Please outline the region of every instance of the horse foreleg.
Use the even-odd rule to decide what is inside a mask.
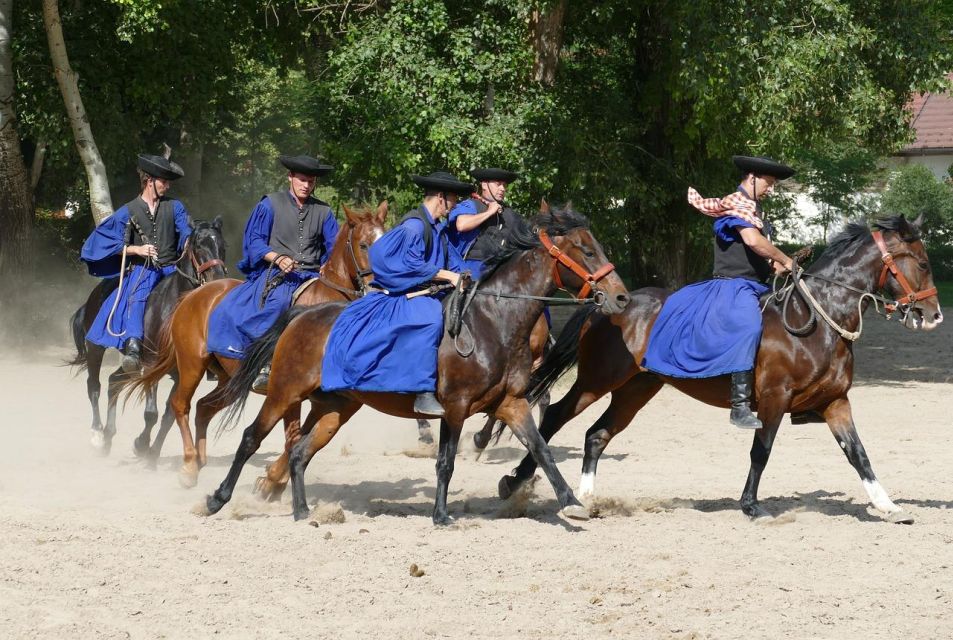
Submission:
[[[444,525],[451,524],[453,520],[448,513],[447,506],[448,486],[453,473],[455,458],[462,429],[462,424],[451,424],[445,419],[441,419],[437,460],[436,465],[437,482],[435,503],[432,518],[434,525]]]
[[[93,415],[91,426],[91,445],[98,449],[102,449],[103,439],[102,433],[103,427],[99,406],[101,391],[100,373],[105,350],[101,347],[86,341],[87,357],[87,392]]]
[[[836,400],[828,406],[823,415],[833,435],[850,463],[858,473],[871,502],[875,508],[886,514],[889,521],[910,524],[914,520],[893,502],[874,474],[867,454],[854,426],[849,400],[845,397]]]
[[[197,482],[199,468],[197,451],[193,439],[189,418],[192,398],[200,382],[205,370],[205,366],[183,367],[180,361],[180,380],[169,400],[181,435],[183,447],[183,463],[178,475],[180,485],[185,488],[194,487]]]
[[[147,467],[151,469],[155,469],[165,440],[172,426],[176,421],[175,413],[172,406],[171,399],[176,392],[178,387],[178,375],[173,375],[173,386],[167,399],[164,412],[161,420],[159,430],[149,450],[147,461]]]
[[[539,432],[544,441],[548,443],[551,439],[566,423],[584,410],[599,398],[597,394],[583,391],[581,386],[577,382],[561,400],[549,406],[543,417]],[[499,480],[498,491],[501,499],[507,499],[526,481],[532,478],[537,468],[537,462],[529,452],[516,468],[511,475],[504,476]]]
[[[136,457],[146,457],[149,452],[152,430],[158,420],[157,393],[157,385],[153,385],[147,390],[144,413],[144,426],[143,430],[133,443],[133,450]]]
[[[102,455],[109,455],[111,448],[112,440],[117,431],[116,424],[116,420],[119,390],[119,386],[129,375],[120,367],[108,377],[107,398],[107,417],[106,424],[102,432],[103,438],[103,442],[101,450]]]
[[[198,468],[199,470],[206,465],[208,460],[207,451],[207,434],[208,426],[214,416],[226,406],[226,402],[216,398],[218,394],[228,381],[228,377],[220,376],[214,390],[199,400],[196,406],[195,433],[195,440]]]
[[[579,520],[588,520],[588,512],[577,499],[556,466],[551,450],[535,425],[529,405],[525,398],[517,398],[509,397],[497,409],[496,416],[504,421],[528,450],[535,462],[542,468],[554,490],[561,509],[560,513],[566,517]],[[505,477],[500,482],[501,495],[504,481],[509,478]]]
[[[294,413],[294,419],[289,421],[287,413],[284,422],[285,447],[281,454],[267,469],[264,476],[259,476],[256,480],[253,493],[265,501],[278,501],[289,481],[289,457],[291,449],[302,437],[310,433],[317,421],[318,413],[312,405],[304,424],[300,424],[300,403]]]
[[[312,457],[330,441],[342,426],[361,407],[360,403],[341,396],[329,396],[315,402],[314,408],[319,414],[316,426],[292,447],[289,457],[290,479],[292,487],[292,501],[294,520],[301,520],[308,517],[310,513],[307,504],[304,482],[304,472]]]
[[[753,519],[773,517],[771,513],[761,506],[757,497],[761,477],[768,461],[774,441],[776,437],[784,411],[778,407],[787,404],[786,400],[778,400],[773,408],[768,408],[761,397],[759,404],[758,416],[764,426],[755,432],[749,455],[750,459],[750,466],[744,489],[740,501],[740,505],[744,514]]]

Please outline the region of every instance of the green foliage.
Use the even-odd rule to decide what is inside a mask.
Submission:
[[[916,164],[910,164],[902,167],[891,175],[882,196],[880,212],[884,215],[894,215],[903,214],[909,219],[914,219],[923,214],[925,219],[924,238],[931,250],[953,244],[953,182],[938,180],[927,167]]]

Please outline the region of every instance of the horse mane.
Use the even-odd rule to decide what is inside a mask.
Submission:
[[[572,205],[568,203],[562,207],[553,207],[547,212],[540,213],[530,221],[519,217],[518,224],[503,231],[493,228],[484,231],[491,239],[494,249],[484,260],[483,274],[480,280],[487,281],[498,268],[516,255],[541,246],[538,234],[538,229],[543,229],[551,237],[564,235],[577,228],[587,229],[590,225],[588,219],[582,214],[572,209]]]
[[[856,220],[847,223],[843,229],[831,239],[822,255],[814,265],[819,266],[826,264],[843,255],[871,237],[871,229],[865,221]],[[895,231],[901,234],[903,242],[911,242],[920,238],[918,231],[901,215],[878,219],[873,225],[873,229],[883,231]]]

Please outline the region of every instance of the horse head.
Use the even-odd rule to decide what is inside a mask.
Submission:
[[[193,231],[188,241],[188,246],[186,250],[191,266],[194,270],[196,279],[202,283],[227,277],[227,270],[225,264],[226,245],[222,231],[223,222],[221,216],[216,216],[211,222],[196,220],[193,224]]]
[[[346,267],[348,275],[362,291],[373,278],[373,273],[370,266],[369,247],[384,234],[385,230],[384,226],[388,212],[388,203],[384,199],[375,210],[369,208],[355,211],[344,205],[344,210],[346,221]]]
[[[909,221],[902,215],[876,221],[874,225],[873,237],[881,253],[883,265],[878,286],[898,301],[898,309],[903,315],[903,325],[910,329],[934,330],[943,318],[927,252],[919,235],[923,219],[922,214],[914,221]]]
[[[630,298],[625,285],[606,256],[603,249],[590,230],[588,220],[581,214],[573,210],[570,202],[561,208],[552,208],[543,199],[540,212],[534,222],[539,231],[540,239],[554,260],[553,271],[558,286],[584,298],[591,292],[602,312],[609,314],[622,312],[629,303]]]

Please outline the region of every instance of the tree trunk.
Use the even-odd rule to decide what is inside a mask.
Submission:
[[[530,17],[530,29],[535,58],[533,69],[533,80],[538,83],[547,86],[554,84],[563,37],[564,18],[567,4],[566,0],[556,0],[544,8],[537,8],[532,11]]]
[[[34,211],[28,175],[20,147],[20,140],[16,129],[15,94],[15,83],[12,65],[11,41],[13,32],[12,17],[13,0],[0,0],[0,230],[0,275],[20,275],[27,271],[31,263],[32,249],[31,245]]]
[[[57,0],[43,0],[43,16],[55,75],[62,94],[73,132],[76,145],[87,175],[92,213],[97,225],[113,212],[108,180],[105,167],[95,142],[78,88],[78,76],[71,68],[67,54]]]

